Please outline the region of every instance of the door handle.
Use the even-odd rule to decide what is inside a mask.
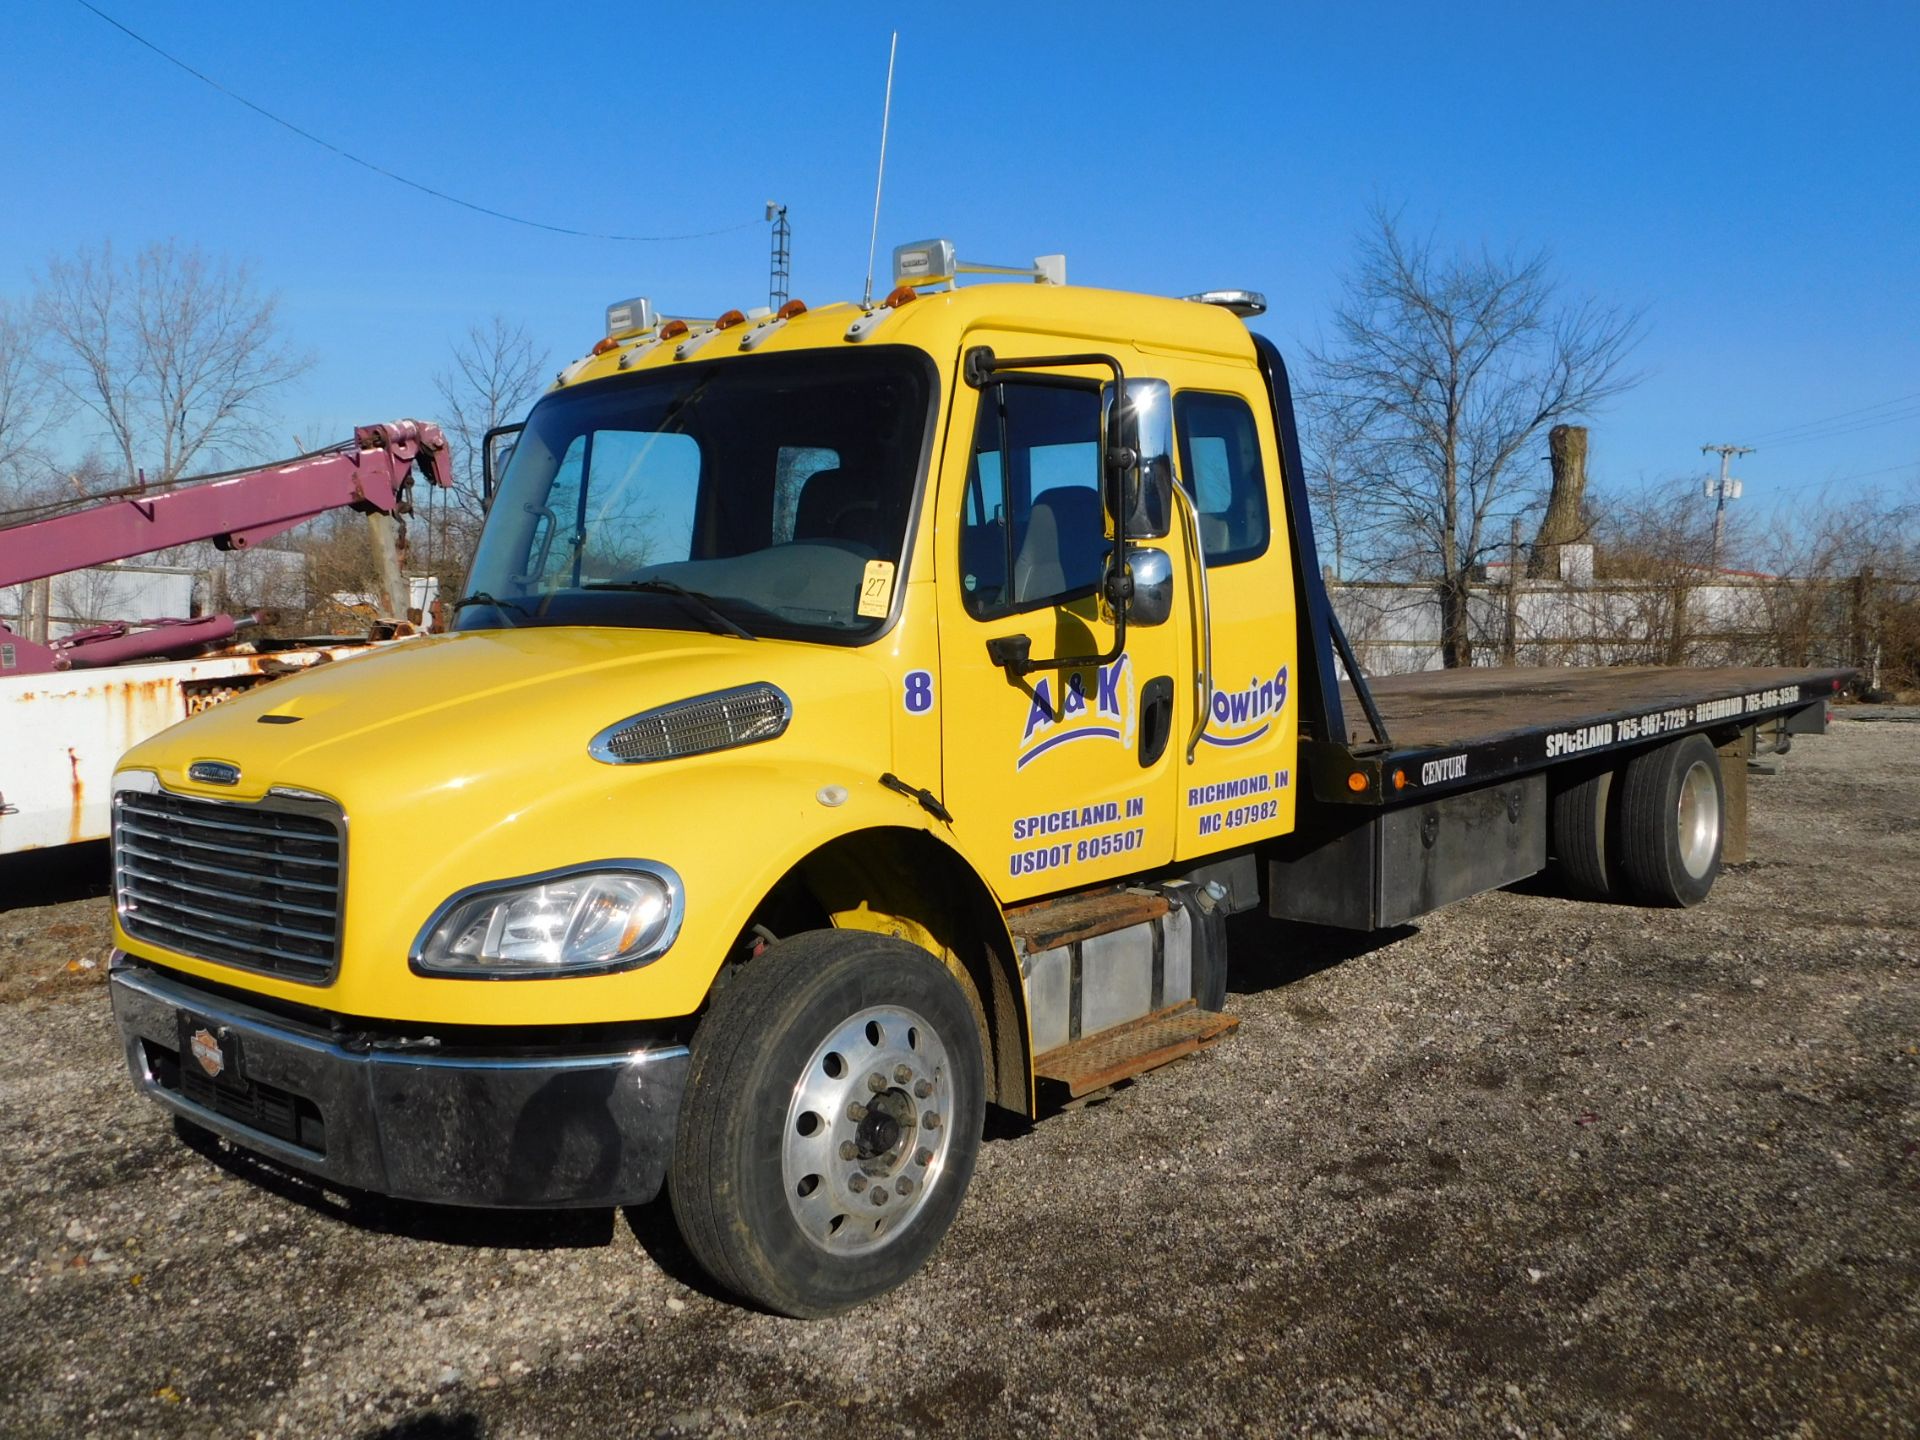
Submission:
[[[1171,735],[1173,714],[1173,681],[1168,675],[1149,679],[1142,688],[1138,746],[1139,762],[1142,768],[1150,768],[1160,760],[1164,753]]]

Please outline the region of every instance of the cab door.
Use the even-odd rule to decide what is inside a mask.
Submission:
[[[1103,666],[1040,668],[1016,679],[989,655],[989,641],[1025,636],[1034,659],[1098,656],[1112,648],[1115,627],[1101,615],[1099,590],[1111,544],[1101,502],[1103,387],[1097,377],[1015,371],[958,392],[943,465],[935,528],[941,634],[941,705],[945,797],[960,844],[1006,902],[1092,884],[1167,863],[1174,851],[1176,778],[1182,754],[1174,731],[1180,674],[1177,625],[1128,626],[1125,651]],[[1024,343],[1016,338],[997,348],[1017,355]]]
[[[1280,462],[1270,426],[1260,423],[1257,394],[1223,389],[1176,389],[1172,406],[1179,476],[1204,561],[1209,624],[1200,645],[1210,671],[1205,728],[1191,726],[1192,710],[1182,706],[1179,859],[1191,860],[1291,832],[1295,819],[1294,767],[1298,740],[1298,644],[1291,550],[1284,524]]]

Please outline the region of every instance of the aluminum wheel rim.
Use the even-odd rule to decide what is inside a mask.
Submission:
[[[951,1091],[948,1055],[936,1031],[917,1013],[894,1005],[862,1009],[834,1029],[814,1050],[796,1082],[785,1119],[782,1146],[782,1179],[790,1212],[809,1242],[832,1254],[870,1253],[894,1241],[918,1220],[943,1173],[951,1141]]]
[[[1711,769],[1704,761],[1694,761],[1682,779],[1677,806],[1678,841],[1682,865],[1690,876],[1698,880],[1707,874],[1718,846],[1720,830],[1720,814],[1716,787]]]

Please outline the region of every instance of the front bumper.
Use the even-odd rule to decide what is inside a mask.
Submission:
[[[165,1107],[247,1149],[344,1186],[412,1200],[498,1208],[592,1207],[645,1202],[658,1194],[666,1174],[690,1059],[683,1044],[589,1055],[444,1054],[363,1044],[348,1047],[333,1032],[203,991],[115,954],[110,979],[112,1002],[135,1084]],[[189,1035],[205,1031],[227,1058],[216,1078],[190,1054]]]

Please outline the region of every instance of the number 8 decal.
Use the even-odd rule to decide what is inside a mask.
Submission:
[[[912,670],[905,675],[904,706],[909,714],[926,714],[932,707],[934,699],[932,674],[926,670]]]

